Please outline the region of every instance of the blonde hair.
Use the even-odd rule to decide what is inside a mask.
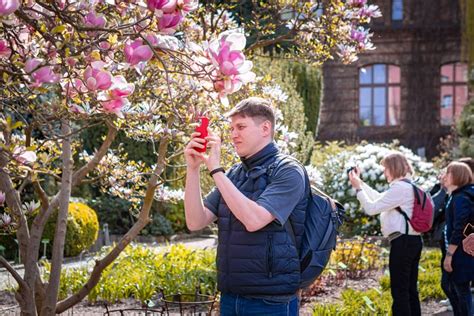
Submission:
[[[386,168],[394,179],[404,177],[408,175],[413,175],[414,173],[413,169],[411,165],[407,159],[402,153],[398,152],[393,152],[382,158],[381,165]]]
[[[461,162],[452,162],[448,165],[446,173],[450,173],[452,177],[452,184],[459,187],[469,184],[473,182],[473,174],[468,164]]]

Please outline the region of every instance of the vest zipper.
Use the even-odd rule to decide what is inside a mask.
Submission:
[[[226,270],[227,274],[226,287],[227,291],[230,291],[230,283],[229,285],[230,273],[229,267],[230,253],[229,249],[230,247],[230,243],[232,232],[232,214],[229,208],[229,225],[228,223],[229,235],[227,240],[226,251]]]
[[[274,235],[270,234],[268,236],[268,251],[267,260],[268,260],[267,264],[268,268],[268,277],[271,278],[272,278],[273,274],[272,275],[273,263],[273,236]]]

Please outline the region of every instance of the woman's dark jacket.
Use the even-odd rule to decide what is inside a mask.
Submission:
[[[458,247],[453,255],[452,264],[453,271],[451,274],[453,282],[459,283],[471,281],[474,281],[474,258],[468,254],[463,250],[462,241],[465,237],[463,235],[463,231],[468,222],[474,224],[474,184],[470,184],[459,188],[452,192],[446,206],[446,237],[449,244],[457,245]]]

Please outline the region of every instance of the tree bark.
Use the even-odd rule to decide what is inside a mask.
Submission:
[[[19,219],[19,226],[16,233],[20,252],[20,259],[25,265],[24,283],[19,283],[19,288],[16,294],[22,310],[22,315],[32,315],[36,316],[36,307],[34,299],[35,279],[36,278],[35,269],[27,265],[26,262],[29,244],[29,233],[26,219],[21,209],[21,202],[19,194],[15,189],[10,177],[3,169],[7,165],[9,158],[5,151],[0,150],[0,190],[4,192],[6,196],[6,204]]]
[[[58,297],[59,287],[64,248],[67,226],[67,220],[69,203],[71,192],[72,166],[73,164],[72,159],[71,136],[67,136],[63,138],[62,147],[62,173],[61,188],[59,194],[59,208],[55,233],[52,255],[51,271],[47,291],[48,295],[46,295],[41,311],[41,315],[48,316],[54,316]],[[64,118],[62,121],[61,131],[63,135],[70,135],[71,133],[70,122]]]

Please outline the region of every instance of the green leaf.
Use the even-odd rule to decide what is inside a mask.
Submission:
[[[51,31],[52,34],[63,33],[66,29],[67,28],[66,25],[62,24],[64,25],[59,25],[53,28]]]
[[[366,304],[369,308],[371,311],[375,312],[375,309],[373,307],[373,303],[368,296],[364,296],[362,297]]]
[[[342,262],[338,262],[338,266],[342,269],[344,269],[344,270],[348,268],[347,265]]]

